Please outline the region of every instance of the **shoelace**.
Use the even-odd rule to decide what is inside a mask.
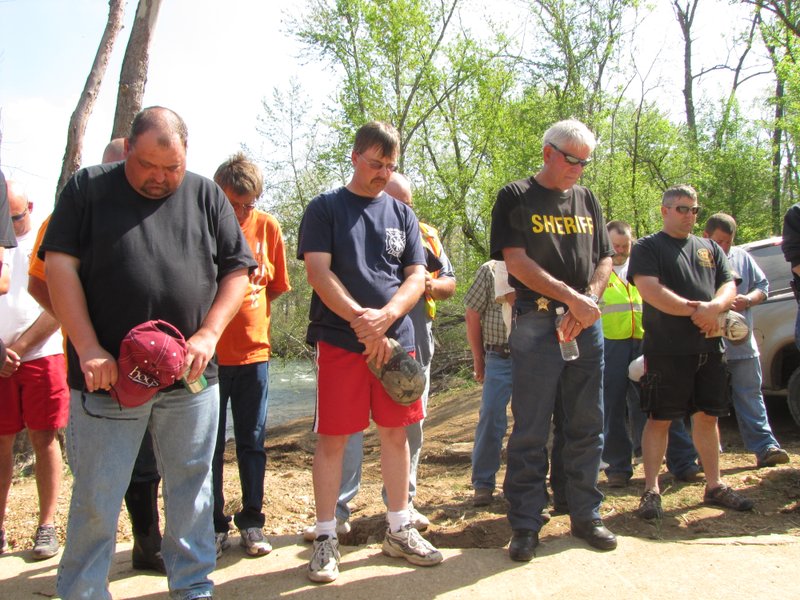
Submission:
[[[330,539],[326,539],[319,544],[317,548],[316,553],[319,558],[319,564],[322,566],[326,565],[335,555],[332,542]]]
[[[427,554],[433,552],[433,546],[414,528],[409,527],[407,530],[408,534],[407,539],[409,548],[413,549],[418,548],[424,550]]]
[[[35,538],[35,545],[50,545],[55,539],[55,531],[49,528],[39,527],[37,531]]]

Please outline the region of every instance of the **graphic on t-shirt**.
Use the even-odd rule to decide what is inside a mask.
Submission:
[[[536,214],[531,214],[532,232],[536,234],[543,233],[551,233],[559,235],[571,235],[578,234],[593,235],[594,229],[593,217],[581,215],[569,216],[560,216]]]
[[[405,248],[405,232],[399,229],[393,228],[386,228],[386,249],[387,253],[399,259],[400,259]]]
[[[261,290],[268,282],[265,261],[265,250],[262,246],[261,240],[256,243],[256,249],[254,256],[258,264],[257,268],[250,274],[249,287],[250,303],[252,307],[258,307],[258,300]]]
[[[714,266],[713,258],[710,251],[706,248],[701,248],[697,250],[697,255],[699,262],[699,266],[709,268],[713,268]]]

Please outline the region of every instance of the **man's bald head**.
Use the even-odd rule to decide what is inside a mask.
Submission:
[[[12,219],[15,235],[19,237],[27,233],[31,230],[31,224],[30,213],[33,207],[22,184],[13,180],[7,180],[7,187],[9,211]]]
[[[102,157],[102,163],[106,163],[117,162],[125,159],[126,155],[125,146],[125,138],[115,138],[110,141],[105,148]]]
[[[410,181],[402,174],[394,171],[384,189],[386,193],[407,205],[413,208],[413,199]]]

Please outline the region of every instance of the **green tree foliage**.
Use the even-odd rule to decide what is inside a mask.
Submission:
[[[471,28],[470,24],[490,21],[473,15],[480,4],[469,0],[308,0],[288,29],[304,45],[306,59],[326,62],[338,87],[322,113],[311,114],[304,91],[295,83],[266,100],[259,128],[264,137],[264,156],[272,210],[282,223],[291,255],[295,252],[297,227],[305,206],[318,192],[347,182],[351,174],[350,149],[355,129],[370,119],[390,120],[401,134],[400,166],[413,182],[417,216],[438,227],[460,282],[455,299],[441,304],[435,332],[455,355],[463,351],[463,332],[450,330],[463,316],[462,298],[477,267],[488,258],[491,213],[498,190],[508,182],[533,175],[541,164],[543,132],[556,120],[575,116],[588,124],[600,140],[591,165],[585,169],[582,183],[590,187],[602,202],[606,218],[628,220],[639,237],[660,229],[659,202],[664,189],[678,182],[696,186],[705,215],[724,210],[738,219],[740,242],[767,236],[773,227],[776,213],[795,197],[798,184],[793,154],[800,131],[800,72],[796,67],[797,44],[795,0],[755,2],[753,18],[737,24],[738,30],[729,32],[729,63],[706,64],[701,56],[687,72],[683,45],[674,58],[676,80],[693,82],[691,124],[677,120],[687,112],[663,106],[664,83],[650,80],[649,71],[640,72],[634,44],[642,12],[649,10],[636,0],[528,0],[527,25]],[[287,349],[302,339],[310,293],[301,262],[292,261],[293,288],[273,329],[288,328],[284,342]],[[739,108],[738,94],[742,82],[763,76],[767,55],[786,94],[776,94],[777,118]],[[713,3],[728,7],[718,0],[692,0],[671,3],[695,13]],[[710,96],[700,84],[712,71],[723,84]],[[678,41],[686,34],[675,15],[664,24]],[[784,6],[790,16],[781,20],[771,5]]]

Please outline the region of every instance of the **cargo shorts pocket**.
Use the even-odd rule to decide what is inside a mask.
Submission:
[[[648,413],[655,410],[658,406],[659,389],[661,382],[661,374],[656,372],[647,372],[642,377],[640,381],[641,387],[641,410]]]

